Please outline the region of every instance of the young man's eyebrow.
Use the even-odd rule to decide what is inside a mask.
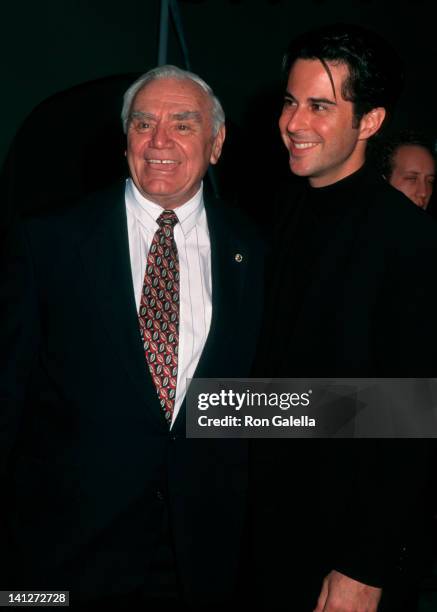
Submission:
[[[334,106],[338,105],[336,101],[325,98],[320,98],[312,97],[308,99],[311,103],[316,104],[326,104]]]
[[[334,106],[337,105],[337,102],[330,99],[325,98],[321,97],[322,98],[314,97],[309,97],[308,101],[313,104],[326,104]],[[286,91],[283,98],[287,99],[296,100],[296,98],[290,92]]]

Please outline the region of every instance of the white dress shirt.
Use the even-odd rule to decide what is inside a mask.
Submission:
[[[178,251],[180,274],[180,302],[179,325],[178,370],[175,402],[172,425],[176,418],[186,393],[186,379],[193,376],[205,344],[209,331],[212,313],[211,251],[206,215],[203,200],[203,186],[188,202],[174,210],[179,221],[174,228],[174,237]],[[128,179],[126,183],[125,196],[132,277],[137,309],[139,308],[144,279],[147,257],[154,234],[159,227],[156,221],[163,211],[162,207],[146,199],[138,190],[132,180]],[[145,367],[148,368],[145,357]]]

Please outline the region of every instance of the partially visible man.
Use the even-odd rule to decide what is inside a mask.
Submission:
[[[403,193],[417,206],[425,210],[427,209],[433,192],[436,170],[436,162],[435,157],[428,143],[418,135],[411,132],[403,132],[384,141],[380,154],[380,169],[385,179],[394,187]]]
[[[204,193],[202,180],[210,164],[218,162],[225,136],[224,111],[209,86],[197,75],[165,65],[141,76],[125,93],[122,118],[127,137],[127,160],[131,177],[125,183],[91,195],[70,209],[26,219],[10,238],[1,279],[0,462],[2,491],[8,493],[2,523],[2,560],[7,563],[0,573],[1,590],[69,590],[72,607],[167,610],[220,607],[234,600],[238,580],[247,491],[247,446],[244,440],[190,440],[185,438],[185,397],[187,377],[247,377],[253,356],[262,301],[257,280],[262,268],[262,249],[248,223]]]
[[[306,183],[284,203],[284,212],[276,229],[270,273],[271,295],[259,375],[283,378],[435,377],[437,365],[437,331],[433,322],[437,301],[437,289],[430,279],[437,265],[437,230],[431,219],[410,204],[365,163],[368,140],[377,133],[394,106],[402,84],[402,64],[387,43],[361,27],[341,24],[306,33],[291,43],[285,61],[287,83],[279,125],[292,173],[306,179]],[[381,598],[381,588],[399,579],[398,566],[408,566],[408,542],[423,485],[428,448],[416,441],[348,440],[295,440],[258,443],[258,463],[254,472],[262,494],[254,504],[258,537],[265,576],[270,575],[266,609],[330,612],[376,612]],[[403,609],[398,602],[391,609]]]

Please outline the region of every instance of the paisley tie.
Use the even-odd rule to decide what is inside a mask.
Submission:
[[[177,248],[174,239],[174,227],[179,220],[173,210],[164,210],[157,221],[159,227],[154,236],[149,250],[139,311],[139,322],[145,355],[151,376],[156,387],[159,399],[166,421],[170,427],[174,409],[176,390],[178,362],[179,316],[179,264]]]

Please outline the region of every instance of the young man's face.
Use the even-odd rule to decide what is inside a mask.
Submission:
[[[343,83],[348,74],[348,67],[343,64],[327,63],[333,79],[333,85],[323,64],[318,60],[297,59],[290,71],[283,109],[279,122],[280,132],[285,145],[289,152],[289,162],[291,171],[296,175],[308,177],[311,185],[315,187],[322,187],[336,182],[359,169],[364,162],[366,140],[361,137],[360,126],[354,127],[352,102],[344,100],[341,93]]]
[[[398,148],[394,156],[392,173],[389,179],[390,184],[402,192],[419,207],[426,209],[428,205],[433,191],[435,175],[435,162],[432,156],[425,148],[415,145],[404,145]]]

